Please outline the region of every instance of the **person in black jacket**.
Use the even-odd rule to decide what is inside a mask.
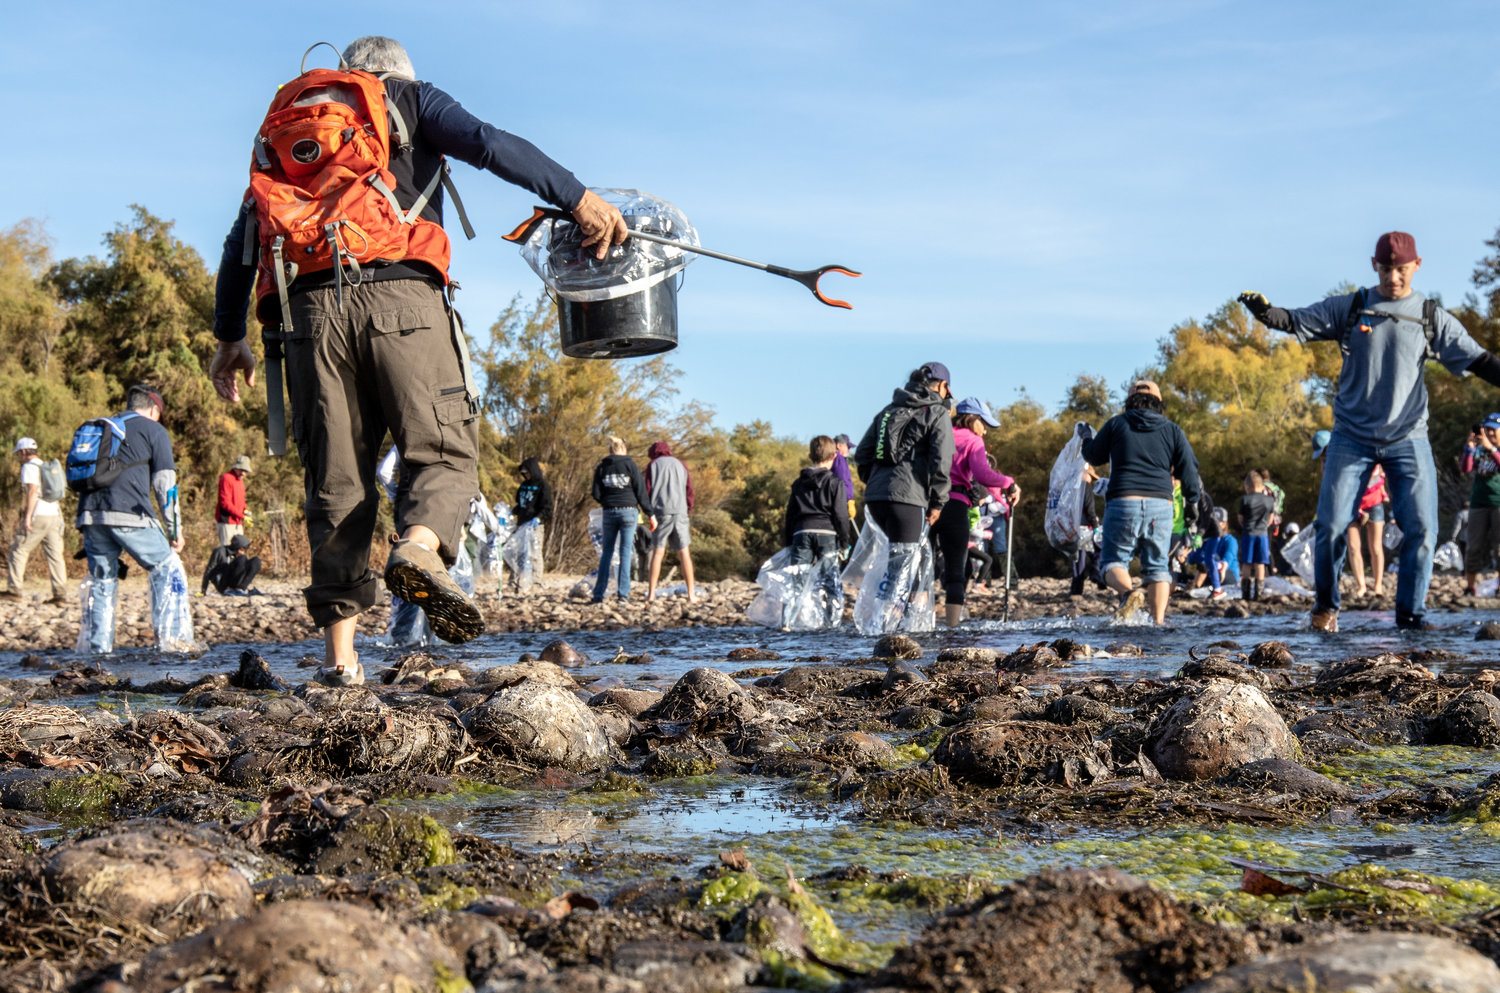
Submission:
[[[246,551],[249,547],[249,541],[242,535],[233,535],[227,545],[217,547],[211,555],[203,575],[201,595],[205,593],[211,582],[221,595],[246,595],[262,568],[261,558],[247,556]]]
[[[1200,488],[1196,458],[1182,430],[1164,416],[1162,396],[1156,383],[1142,379],[1133,385],[1122,413],[1108,420],[1093,439],[1085,442],[1081,451],[1088,463],[1112,465],[1102,526],[1102,568],[1107,584],[1123,596],[1114,618],[1121,621],[1149,602],[1155,624],[1164,622],[1171,581],[1168,558],[1173,522],[1173,476],[1181,480],[1185,519],[1191,527],[1198,518]],[[1128,568],[1132,557],[1140,556],[1143,590],[1133,590]]]
[[[601,504],[603,529],[600,561],[592,602],[603,603],[607,589],[611,564],[615,557],[618,544],[617,596],[622,602],[629,599],[635,536],[640,512],[649,513],[644,479],[635,461],[628,456],[626,443],[620,437],[610,436],[610,453],[595,468],[592,485],[592,497]]]
[[[804,468],[792,487],[784,520],[783,542],[792,548],[791,565],[812,565],[809,574],[821,575],[826,595],[826,619],[833,624],[842,616],[843,596],[838,569],[820,567],[831,558],[835,560],[840,549],[849,547],[853,542],[852,523],[847,514],[844,484],[831,470],[837,448],[832,438],[820,434],[809,443],[809,457],[813,465]],[[795,611],[799,597],[784,608],[783,626],[788,627],[793,618],[787,611]]]

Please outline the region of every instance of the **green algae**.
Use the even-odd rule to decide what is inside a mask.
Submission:
[[[48,783],[41,788],[38,795],[44,810],[53,816],[72,819],[89,818],[104,812],[125,792],[125,785],[121,777],[107,773],[94,773],[74,776]]]
[[[462,910],[479,900],[484,895],[478,888],[459,884],[451,880],[443,880],[435,886],[424,890],[422,897],[423,904],[430,909]]]
[[[363,820],[356,823],[354,829],[368,840],[376,851],[383,850],[394,843],[398,852],[420,853],[420,866],[428,868],[455,864],[460,860],[450,833],[446,827],[429,815],[405,812],[385,820]],[[411,857],[403,854],[402,859]]]
[[[886,767],[893,769],[906,768],[926,761],[931,755],[932,749],[914,741],[894,746],[897,760]]]
[[[432,964],[435,993],[472,993],[474,986],[460,973],[455,972],[442,963],[436,961]]]
[[[1451,788],[1464,788],[1476,784],[1491,771],[1480,767],[1483,761],[1472,748],[1457,746],[1423,746],[1398,745],[1372,748],[1366,751],[1342,754],[1328,758],[1312,767],[1316,771],[1360,791],[1384,790],[1396,785],[1421,786],[1441,785]]]
[[[1362,865],[1333,873],[1326,878],[1338,888],[1319,888],[1299,899],[1309,911],[1342,912],[1358,911],[1388,916],[1399,915],[1449,921],[1492,908],[1500,904],[1500,886],[1476,880],[1458,880],[1405,869],[1392,869],[1376,865]]]
[[[748,903],[765,890],[765,886],[753,872],[729,872],[706,885],[697,902],[698,909],[712,910],[728,906]]]

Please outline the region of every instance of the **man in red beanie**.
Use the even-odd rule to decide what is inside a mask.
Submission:
[[[1422,262],[1410,233],[1394,231],[1379,236],[1371,262],[1379,284],[1297,309],[1274,308],[1261,293],[1244,293],[1238,298],[1264,326],[1294,334],[1300,341],[1337,340],[1344,355],[1334,406],[1334,427],[1327,447],[1314,536],[1316,598],[1310,622],[1315,630],[1336,631],[1340,601],[1338,583],[1346,553],[1346,532],[1375,465],[1383,466],[1390,488],[1396,520],[1403,534],[1396,595],[1396,627],[1403,629],[1431,629],[1424,617],[1437,531],[1437,479],[1427,432],[1428,399],[1423,376],[1426,361],[1437,361],[1454,374],[1470,372],[1500,387],[1500,361],[1471,338],[1457,320],[1411,287]]]

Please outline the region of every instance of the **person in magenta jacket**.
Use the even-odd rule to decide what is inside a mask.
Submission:
[[[975,502],[974,492],[983,492],[986,487],[999,487],[1013,507],[1019,498],[1019,488],[1014,479],[991,468],[983,441],[986,428],[999,426],[986,404],[974,397],[963,399],[956,407],[953,423],[954,454],[950,476],[951,484],[948,501],[943,507],[933,535],[942,558],[946,624],[953,628],[961,622],[966,595],[968,546],[970,530],[969,511]]]

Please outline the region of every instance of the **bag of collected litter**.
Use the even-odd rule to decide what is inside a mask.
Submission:
[[[610,300],[640,292],[680,273],[695,256],[677,248],[634,238],[611,248],[603,261],[596,259],[594,247],[583,249],[584,234],[572,220],[548,219],[540,222],[520,250],[523,257],[552,292],[569,301],[584,303]],[[697,232],[680,209],[666,201],[634,189],[593,189],[597,195],[620,209],[630,230],[653,233],[695,246],[699,244]]]
[[[1383,532],[1383,544],[1388,551],[1396,551],[1400,546],[1403,539],[1403,534],[1400,528],[1394,520],[1387,520]]]
[[[95,581],[86,577],[79,585],[79,597],[82,619],[74,651],[80,653],[110,653],[113,649],[115,622],[115,604],[114,597],[117,579]],[[95,632],[96,628],[100,634],[96,644]]]
[[[1305,587],[1278,576],[1268,576],[1262,583],[1262,592],[1267,595],[1281,596],[1290,595],[1302,597],[1311,597],[1315,594]]]
[[[822,630],[837,626],[842,621],[843,597],[837,553],[828,555],[813,563],[791,564],[792,548],[784,547],[761,566],[756,581],[762,590],[746,609],[747,619],[762,626],[795,630]]]
[[[184,653],[197,650],[194,640],[187,579],[181,559],[173,552],[160,564],[149,572],[150,605],[153,628],[156,634],[159,652]]]
[[[865,576],[884,546],[884,536],[878,527],[871,528],[872,521],[867,521],[867,526],[860,531],[842,572],[841,581],[845,584],[858,587],[862,585]]]
[[[428,646],[432,639],[431,630],[424,613],[419,607],[398,597],[392,596],[390,613],[386,635],[386,646],[397,648],[416,648]]]
[[[1087,463],[1081,453],[1082,444],[1093,435],[1093,429],[1086,422],[1076,422],[1073,433],[1055,461],[1050,474],[1044,529],[1048,541],[1054,548],[1071,556],[1078,551],[1079,534],[1083,519],[1084,479]]]
[[[933,557],[925,523],[919,541],[912,543],[891,543],[873,520],[867,520],[865,529],[876,546],[871,553],[871,561],[862,578],[854,609],[854,624],[861,635],[875,635],[896,632],[924,632],[933,630],[935,618],[933,586]]]
[[[518,590],[523,593],[528,592],[536,579],[541,557],[540,538],[540,519],[533,518],[515,530],[502,547],[502,560],[515,576]]]
[[[1456,542],[1448,541],[1439,546],[1435,551],[1433,563],[1435,568],[1452,571],[1462,571],[1464,565],[1462,552]]]
[[[1315,584],[1313,536],[1316,528],[1310,524],[1288,541],[1282,549],[1282,555],[1298,576],[1306,584]]]

